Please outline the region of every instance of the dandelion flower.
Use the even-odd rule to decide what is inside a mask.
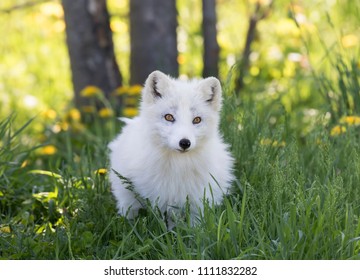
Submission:
[[[280,147],[284,147],[286,146],[286,142],[284,141],[280,141],[280,142],[276,140],[274,140],[267,138],[265,138],[260,140],[260,144],[264,146]]]
[[[124,108],[122,112],[123,114],[123,116],[128,117],[133,117],[137,115],[138,115],[138,110],[135,108],[127,107],[129,108]]]
[[[274,142],[273,140],[272,146],[275,147],[285,147],[286,146],[286,142],[285,141],[281,141],[279,142],[275,140]]]
[[[53,145],[48,145],[43,147],[42,147],[40,151],[40,154],[45,155],[53,155],[57,153],[57,148]]]
[[[79,110],[75,108],[73,108],[69,110],[66,116],[66,119],[70,120],[68,121],[73,121],[77,122],[80,121],[81,117],[81,114]]]
[[[260,144],[264,146],[271,145],[273,142],[271,139],[267,138],[263,139],[261,139],[260,142]]]
[[[115,91],[115,95],[122,95],[127,94],[130,88],[129,86],[122,86],[118,87]]]
[[[5,233],[11,233],[11,228],[8,226],[1,226],[0,228],[0,232]]]
[[[103,175],[107,174],[107,169],[103,168],[99,168],[101,169],[96,170],[94,173],[98,175]]]
[[[92,97],[102,95],[103,92],[102,91],[99,87],[93,86],[88,86],[81,90],[80,95],[83,97]]]
[[[182,65],[185,64],[186,60],[186,59],[185,55],[181,54],[179,54],[177,58],[177,60],[178,64]]]
[[[360,117],[358,116],[345,116],[340,119],[340,123],[342,124],[346,124],[350,126],[355,125],[353,126],[357,126],[360,125]]]
[[[113,116],[114,114],[112,109],[108,108],[103,108],[101,109],[100,109],[98,113],[101,118],[108,118]]]
[[[57,115],[56,111],[52,109],[49,109],[47,110],[42,113],[42,116],[46,119],[50,120],[54,120],[57,116]]]
[[[341,134],[346,132],[346,128],[345,126],[337,125],[335,126],[331,129],[330,134],[332,136],[337,136]]]
[[[63,131],[67,131],[69,128],[69,123],[65,121],[60,123],[59,122],[60,129]]]
[[[143,88],[141,85],[136,84],[136,85],[131,86],[128,91],[128,94],[131,95],[136,95],[140,94]]]

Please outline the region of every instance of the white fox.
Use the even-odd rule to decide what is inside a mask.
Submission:
[[[203,200],[207,199],[210,203],[219,204],[227,192],[234,178],[232,173],[233,159],[218,130],[219,122],[219,117],[222,101],[222,94],[220,82],[214,77],[199,80],[183,81],[172,78],[159,71],[155,71],[150,74],[145,83],[143,90],[139,116],[131,120],[125,119],[126,124],[119,136],[109,144],[110,151],[110,179],[113,193],[117,202],[117,207],[120,214],[129,218],[134,218],[143,206],[140,202],[139,198],[147,200],[163,212],[181,208],[188,202],[193,216],[197,216],[203,208]],[[132,182],[131,190],[124,181],[119,178],[119,174]]]

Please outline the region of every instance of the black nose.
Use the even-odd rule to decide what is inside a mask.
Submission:
[[[185,139],[181,139],[179,142],[179,146],[184,150],[188,149],[191,145],[191,144],[190,140],[183,138]]]

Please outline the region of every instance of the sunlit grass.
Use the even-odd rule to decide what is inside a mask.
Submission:
[[[98,119],[84,131],[74,131],[70,121],[68,130],[54,134],[49,138],[50,144],[25,153],[17,144],[24,130],[11,132],[11,119],[3,121],[0,131],[3,143],[8,143],[1,147],[2,158],[17,158],[12,168],[0,164],[0,205],[1,209],[0,228],[1,258],[41,259],[260,259],[360,259],[360,245],[358,239],[360,235],[360,192],[356,185],[360,179],[359,170],[360,166],[358,133],[342,133],[333,138],[330,131],[320,124],[300,142],[288,131],[292,129],[285,123],[268,128],[268,118],[262,119],[251,103],[244,104],[246,109],[234,107],[234,99],[226,98],[223,116],[239,116],[238,120],[240,124],[223,122],[222,128],[236,158],[236,174],[238,179],[234,184],[232,194],[225,198],[224,203],[217,207],[206,204],[199,221],[193,228],[190,224],[186,214],[177,220],[175,229],[168,230],[162,214],[149,206],[134,220],[128,220],[117,215],[114,199],[111,194],[107,177],[107,165],[106,142],[114,136],[111,126],[106,126]],[[92,132],[102,131],[103,138],[93,137]],[[354,130],[359,127],[349,124]],[[40,156],[37,151],[43,152]]]
[[[123,86],[115,90],[112,96],[123,98],[123,108],[115,108],[110,100],[105,100],[102,90],[91,85],[83,89],[82,95],[90,100],[88,107],[75,108],[71,105],[72,91],[59,2],[55,1],[28,9],[0,15],[0,32],[7,35],[5,40],[0,40],[0,132],[0,259],[360,259],[360,159],[359,62],[354,54],[359,46],[359,37],[352,27],[358,23],[356,1],[342,1],[329,7],[334,26],[341,24],[344,32],[328,34],[326,14],[312,7],[284,5],[284,10],[276,9],[272,17],[261,23],[251,58],[251,66],[244,91],[235,99],[229,68],[240,53],[245,27],[239,33],[239,26],[245,26],[251,5],[246,6],[240,1],[219,1],[219,41],[222,47],[221,72],[225,98],[221,129],[236,159],[234,189],[221,206],[206,205],[198,224],[191,228],[187,213],[176,222],[176,227],[169,231],[159,210],[147,206],[134,221],[118,216],[108,181],[107,143],[118,133],[121,123],[115,118],[119,115],[133,118],[136,114],[142,85]],[[192,21],[192,12],[200,7],[198,2],[180,1],[180,23],[185,23],[179,43],[182,73],[199,75],[201,71],[199,17]],[[128,79],[128,38],[122,33],[128,31],[125,18],[114,17],[112,27],[123,76]],[[127,11],[126,1],[110,1],[112,11]],[[283,14],[283,10],[291,11],[298,22]],[[326,43],[319,49],[320,33]],[[0,5],[12,5],[15,1],[5,0]],[[231,17],[231,12],[242,13],[242,17]],[[306,34],[311,37],[305,46],[302,37],[308,39]]]

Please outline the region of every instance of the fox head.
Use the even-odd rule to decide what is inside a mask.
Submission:
[[[218,79],[211,77],[199,80],[183,81],[172,78],[159,71],[154,71],[149,76],[146,81],[143,89],[140,116],[141,120],[146,122],[148,130],[150,128],[155,143],[164,147],[170,150],[182,153],[197,149],[205,144],[203,143],[212,139],[213,134],[218,133],[219,113],[221,109],[222,99],[221,85]]]

